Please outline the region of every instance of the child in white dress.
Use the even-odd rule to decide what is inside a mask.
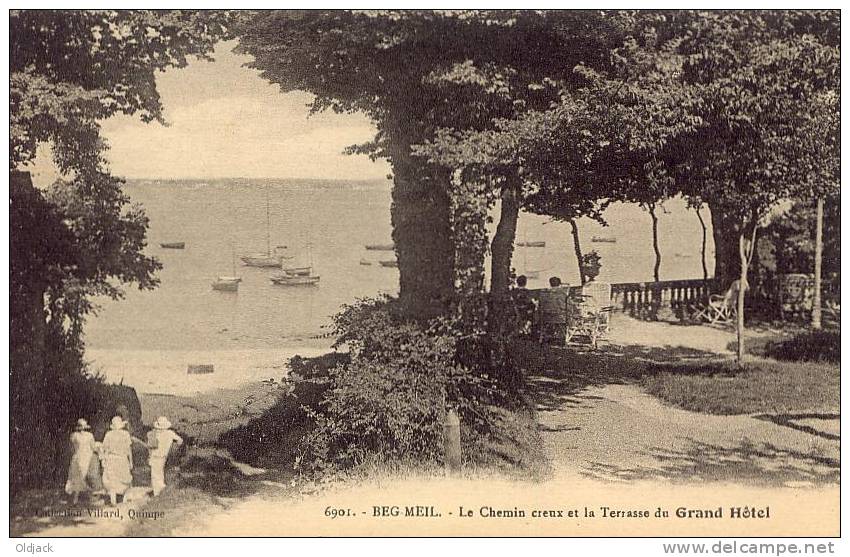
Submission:
[[[91,461],[95,453],[96,442],[88,424],[85,419],[79,418],[75,426],[75,430],[70,437],[70,441],[73,451],[69,467],[65,491],[72,496],[72,504],[76,505],[81,492],[89,491],[90,487],[86,479]]]
[[[165,488],[164,470],[169,452],[173,444],[182,445],[183,439],[172,430],[170,429],[172,425],[166,416],[159,416],[153,424],[153,429],[148,433],[147,437],[149,452],[149,464],[151,472],[151,485],[153,489],[153,495],[156,496]]]

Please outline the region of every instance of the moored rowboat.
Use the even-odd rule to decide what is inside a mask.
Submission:
[[[317,285],[320,279],[320,276],[305,276],[281,274],[270,277],[271,282],[277,285],[292,286],[296,286]]]
[[[366,244],[364,248],[368,250],[383,251],[390,251],[394,250],[394,244]]]
[[[161,248],[170,249],[184,249],[185,247],[185,242],[161,242],[160,244]]]

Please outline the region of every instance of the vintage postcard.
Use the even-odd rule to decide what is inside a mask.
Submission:
[[[836,537],[840,535],[840,14],[838,10],[9,10],[10,536],[14,537],[297,537],[354,536],[597,537]]]

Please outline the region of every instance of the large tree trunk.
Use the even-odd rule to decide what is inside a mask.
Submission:
[[[484,329],[487,313],[487,308],[484,284],[486,254],[488,249],[488,238],[486,226],[489,206],[481,201],[486,197],[489,185],[480,181],[465,179],[463,171],[459,169],[452,174],[450,198],[450,221],[454,251],[454,275],[455,313],[460,317],[464,335],[476,335]]]
[[[569,219],[568,221],[571,227],[572,238],[574,245],[574,252],[576,256],[580,278],[580,282],[582,286],[587,282],[586,276],[584,270],[582,249],[580,242],[579,230],[575,219]]]
[[[409,144],[397,148],[392,157],[394,180],[391,210],[393,234],[400,275],[400,288],[399,301],[403,314],[411,319],[427,320],[448,312],[453,295],[453,264],[454,260],[449,221],[450,215],[450,202],[447,190],[449,172],[436,172],[413,160],[409,154]]]
[[[47,325],[45,308],[46,270],[44,263],[49,253],[43,243],[45,239],[44,228],[50,224],[41,193],[34,189],[29,173],[12,172],[10,178],[10,286],[9,291],[10,321],[10,484],[15,487],[36,485],[50,479],[52,474],[54,441],[50,436],[57,429],[48,416],[49,403],[45,398],[56,389],[48,380],[50,375],[45,354]]]
[[[491,295],[495,298],[503,297],[508,293],[510,282],[511,265],[520,207],[519,193],[517,183],[509,181],[503,188],[501,194],[501,205],[500,218],[491,245]]]
[[[699,220],[702,230],[701,257],[701,261],[703,273],[703,279],[706,280],[708,279],[708,275],[706,259],[707,233],[707,229],[705,221],[702,216],[699,207],[696,207],[695,210]]]
[[[733,216],[728,216],[722,207],[715,203],[709,203],[715,248],[715,266],[714,275],[716,288],[721,291],[728,289],[729,285],[740,276],[739,239],[741,232],[740,222]]]
[[[50,480],[54,470],[54,438],[58,425],[49,416],[49,402],[46,398],[55,390],[56,386],[49,383],[50,370],[45,369],[45,343],[46,317],[44,309],[44,288],[38,284],[28,285],[12,285],[10,292],[10,484],[16,487],[38,485]]]
[[[823,198],[818,198],[816,209],[816,223],[815,244],[814,267],[814,286],[812,316],[812,329],[821,329],[822,325],[821,279],[822,273],[823,241]]]
[[[653,248],[655,256],[655,262],[653,276],[655,282],[659,282],[660,278],[661,254],[658,239],[658,219],[655,210],[655,204],[650,202],[647,206],[652,220],[652,232]]]

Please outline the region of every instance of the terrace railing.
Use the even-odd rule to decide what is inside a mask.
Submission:
[[[723,289],[711,278],[652,282],[612,283],[612,306],[617,310],[639,319],[677,318],[681,320],[689,318],[693,313],[703,306],[711,293],[722,293]],[[840,281],[831,277],[822,281],[823,300],[825,305],[840,303]],[[781,298],[777,284],[771,282],[761,286],[771,294],[767,300],[752,300],[752,303],[761,302],[780,312]],[[580,294],[581,286],[574,286],[570,288],[572,295]],[[812,311],[810,301],[806,312]]]
[[[681,319],[686,318],[699,306],[705,302],[712,290],[713,280],[692,279],[671,281],[616,283],[612,283],[612,304],[616,311],[621,311],[635,318],[644,319],[657,318],[664,313],[671,312],[674,317]],[[575,286],[571,288],[571,293],[576,295],[580,293],[581,287]]]

